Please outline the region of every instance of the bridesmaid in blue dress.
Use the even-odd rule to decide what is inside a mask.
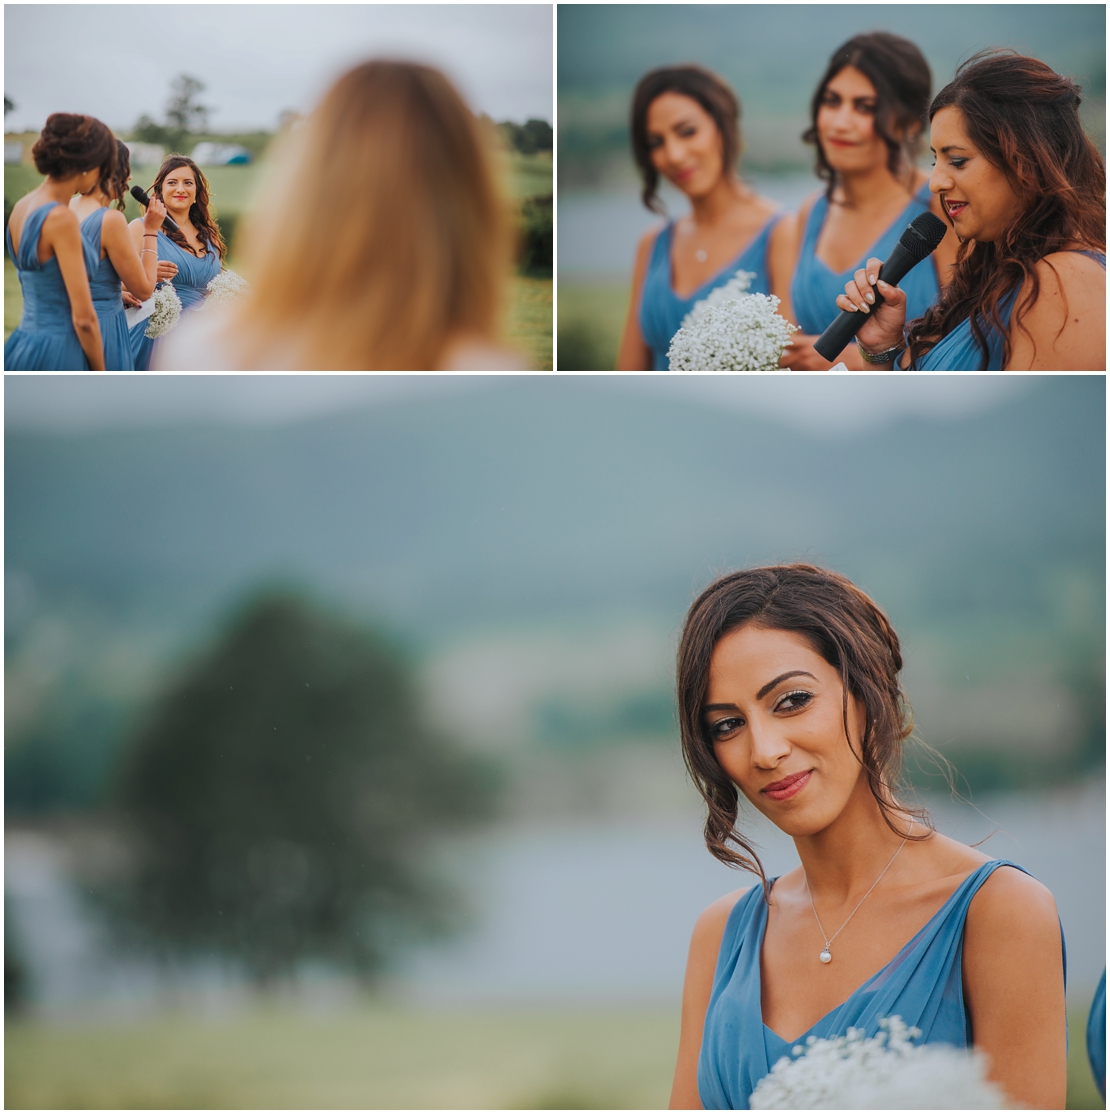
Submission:
[[[930,106],[931,140],[937,160],[930,183],[961,243],[951,282],[935,305],[916,319],[907,311],[903,292],[878,285],[888,299],[858,331],[857,344],[874,366],[953,371],[994,370],[1105,370],[1105,165],[1079,121],[1079,87],[1035,58],[1012,54],[985,52],[966,62]],[[878,257],[856,273],[836,303],[842,309],[867,313]]]
[[[122,293],[121,278],[125,279],[132,294],[141,300],[153,295],[157,278],[171,279],[177,270],[172,264],[158,262],[153,253],[140,257],[131,240],[123,211],[125,190],[130,177],[130,159],[128,147],[118,140],[117,163],[113,173],[102,177],[93,190],[70,200],[69,207],[81,222],[80,229],[91,257],[97,263],[90,273],[91,293],[99,321],[104,349],[105,371],[135,370]],[[147,230],[156,233],[166,212],[163,205],[155,199],[143,221]],[[109,208],[114,202],[119,208]]]
[[[817,173],[827,188],[810,199],[797,214],[782,220],[771,243],[777,273],[786,277],[782,288],[774,291],[782,300],[782,314],[801,327],[784,352],[782,364],[794,370],[824,370],[832,366],[812,348],[817,338],[837,316],[836,300],[854,271],[870,256],[887,257],[912,219],[929,209],[942,216],[939,203],[929,195],[928,175],[915,167],[922,144],[922,122],[930,99],[931,75],[927,62],[913,43],[884,31],[856,36],[835,51],[811,101],[811,127],[802,138],[816,147]],[[901,283],[914,313],[921,314],[934,302],[956,253],[956,239],[950,232],[929,261],[911,270]],[[837,360],[856,370],[866,366],[852,345]]]
[[[800,564],[742,570],[719,578],[691,605],[678,653],[677,704],[686,765],[708,808],[705,842],[715,858],[758,875],[763,884],[728,894],[707,908],[697,921],[689,952],[672,1108],[747,1109],[752,1090],[780,1059],[808,1037],[842,1037],[850,1026],[874,1037],[882,1019],[895,1015],[923,1031],[918,1041],[977,1048],[989,1056],[989,1078],[1019,1107],[1063,1108],[1066,1089],[1065,952],[1059,918],[1050,892],[1015,864],[990,858],[935,831],[926,811],[901,801],[895,787],[911,722],[899,678],[902,660],[898,636],[881,608],[847,579],[826,569]],[[752,842],[737,825],[741,799],[793,838],[801,866],[768,881]]]
[[[160,199],[180,231],[168,232],[163,228],[155,236],[146,231],[143,220],[132,220],[130,227],[131,237],[137,251],[147,254],[155,253],[158,260],[173,263],[178,269],[172,285],[181,300],[183,313],[203,305],[208,283],[220,273],[226,248],[218,226],[210,209],[210,192],[207,180],[194,162],[185,156],[171,155],[164,160],[149,192],[151,197]],[[136,370],[148,370],[155,341],[145,335],[149,323],[142,319],[129,331]]]
[[[642,200],[651,211],[664,211],[656,192],[661,174],[688,197],[692,211],[640,240],[634,270],[631,301],[618,356],[619,370],[667,370],[670,341],[693,305],[742,270],[754,274],[748,292],[770,294],[772,282],[767,262],[770,233],[778,217],[778,207],[742,182],[736,169],[741,149],[738,99],[724,80],[696,66],[657,69],[642,77],[633,96],[631,131],[633,150],[643,181]]]
[[[6,232],[7,248],[18,272],[23,298],[21,322],[5,343],[5,370],[104,370],[104,355],[99,325],[87,274],[95,267],[81,235],[78,219],[66,206],[73,193],[87,193],[115,165],[116,141],[109,129],[96,119],[84,115],[52,113],[32,151],[33,161],[46,180],[14,205]]]

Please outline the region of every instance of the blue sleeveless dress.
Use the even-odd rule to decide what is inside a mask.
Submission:
[[[921,362],[907,370],[956,371],[1003,370],[1004,337],[991,327],[983,325],[984,334],[989,350],[989,362],[984,370],[981,366],[983,357],[971,331],[970,319],[966,319],[921,357]],[[999,303],[1000,317],[1007,331],[1017,294],[1014,290]],[[1084,250],[1079,252],[1093,259],[1105,268],[1105,254],[1089,250]]]
[[[179,271],[171,282],[182,303],[182,313],[203,304],[207,286],[221,271],[222,265],[219,255],[211,246],[203,257],[197,257],[179,246],[163,232],[159,231],[157,240],[158,260],[169,260],[177,265]],[[142,320],[130,329],[130,342],[136,370],[148,371],[155,340],[144,336],[149,320]]]
[[[1106,1052],[1106,972],[1105,967],[1090,1009],[1086,1033],[1088,1059],[1100,1093],[1105,1100]]]
[[[728,917],[721,944],[704,1029],[698,1068],[698,1090],[704,1109],[748,1109],[752,1090],[777,1062],[810,1035],[822,1038],[844,1035],[849,1027],[863,1028],[867,1037],[876,1035],[879,1020],[894,1015],[923,1032],[917,1043],[946,1043],[962,1049],[972,1044],[970,1021],[964,1008],[961,962],[964,924],[969,904],[987,878],[1000,866],[1017,866],[1004,860],[991,860],[973,871],[922,929],[885,966],[796,1040],[784,1041],[762,1022],[760,958],[768,911],[760,885],[755,886],[740,898]]]
[[[711,291],[725,284],[740,270],[755,273],[747,292],[769,294],[770,288],[766,259],[770,233],[782,214],[775,214],[760,230],[744,250],[731,262],[686,298],[679,298],[672,286],[671,249],[674,225],[673,220],[657,235],[645,274],[640,303],[639,322],[642,336],[652,351],[654,370],[669,370],[667,354],[673,337],[696,302],[707,297]]]
[[[840,313],[835,301],[853,275],[872,256],[886,261],[910,221],[929,209],[930,190],[924,185],[878,241],[861,254],[858,264],[837,275],[815,255],[816,245],[828,212],[828,200],[822,195],[813,205],[808,216],[798,260],[790,289],[795,322],[806,335],[821,334]],[[907,294],[907,320],[921,316],[937,298],[939,290],[935,267],[931,260],[926,260],[909,271],[898,286]]]
[[[107,209],[101,208],[87,216],[81,223],[81,232],[88,250],[97,261],[97,265],[89,274],[93,301],[99,320],[104,349],[105,371],[134,371],[134,364],[121,292],[122,284],[118,274],[107,255],[100,259],[102,226]]]
[[[41,370],[64,371],[88,370],[88,362],[73,325],[71,305],[57,259],[53,257],[41,265],[38,260],[38,249],[43,223],[57,202],[48,202],[31,212],[24,221],[18,257],[14,251],[10,228],[6,232],[7,249],[17,269],[23,296],[23,307],[20,323],[5,342],[4,363],[6,370]],[[93,271],[97,262],[85,243],[86,270]]]

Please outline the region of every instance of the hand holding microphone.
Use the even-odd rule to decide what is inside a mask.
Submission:
[[[842,311],[814,344],[814,349],[825,359],[834,362],[852,338],[860,333],[860,341],[868,350],[883,351],[901,345],[905,316],[905,294],[896,287],[909,270],[929,256],[941,242],[948,227],[930,211],[919,215],[906,229],[887,260],[869,259],[865,268],[857,271],[845,288],[846,294],[838,296],[836,304]]]
[[[164,204],[157,198],[152,200],[146,192],[139,185],[131,186],[130,193],[147,211],[143,218],[144,224],[150,231],[157,231],[160,226],[172,231],[179,231],[178,226],[166,213]],[[147,222],[148,218],[152,213],[157,217],[161,215],[161,220]]]

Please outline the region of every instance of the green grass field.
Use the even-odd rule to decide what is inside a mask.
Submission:
[[[628,282],[584,283],[560,279],[558,287],[559,370],[601,371],[614,369],[630,294]]]
[[[11,1108],[663,1108],[667,1102],[678,1036],[677,1011],[512,1012],[423,1013],[370,1005],[356,1013],[317,1019],[277,1007],[258,1010],[220,1022],[181,1016],[155,1018],[127,1024],[100,1023],[65,1027],[18,1021],[5,1026],[5,1106]]]
[[[5,1105],[9,1108],[391,1108],[653,1109],[666,1107],[678,1038],[678,1010],[423,1012],[371,1005],[347,1014],[317,1018],[273,1005],[215,1022],[181,1014],[125,1023],[102,1022],[66,1026],[9,1020],[5,1034]],[[1103,1109],[1085,1054],[1085,1010],[1072,1011],[1068,1080],[1068,1109]]]

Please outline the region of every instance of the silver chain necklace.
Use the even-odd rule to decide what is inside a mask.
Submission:
[[[832,937],[826,936],[814,903],[807,876],[803,866],[803,873],[806,883],[807,893],[825,945],[819,956],[820,961],[825,965],[832,961],[831,944],[851,919],[885,874],[890,868],[908,839],[909,833],[907,834],[887,865],[860,901]],[[911,820],[910,831],[912,832],[913,823]]]

